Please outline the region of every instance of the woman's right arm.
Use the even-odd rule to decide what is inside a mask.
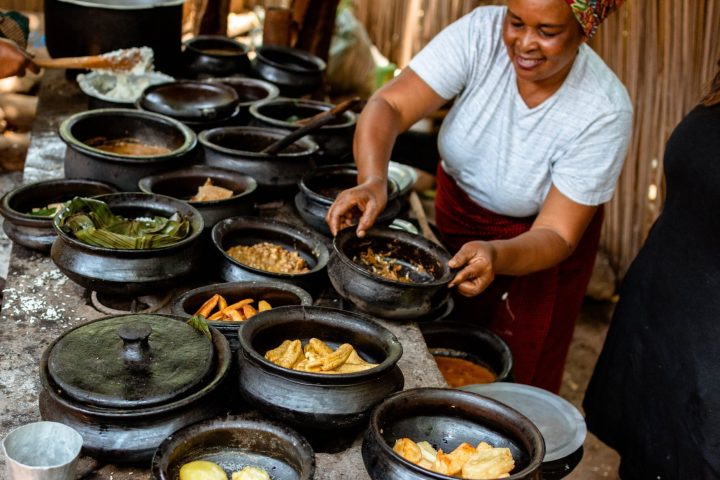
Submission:
[[[373,224],[387,203],[387,175],[391,152],[397,136],[408,129],[415,123],[439,108],[447,102],[430,87],[410,68],[406,68],[400,75],[372,95],[359,117],[353,143],[353,153],[358,169],[358,185],[341,193],[328,211],[326,220],[334,236],[341,229],[353,224],[352,212],[355,207],[362,212],[357,229],[357,236],[362,237]]]

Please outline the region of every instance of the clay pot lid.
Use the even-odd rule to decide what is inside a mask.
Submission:
[[[83,403],[112,408],[140,408],[166,403],[183,395],[202,384],[211,372],[213,365],[214,345],[207,337],[182,321],[167,316],[134,314],[109,317],[84,324],[65,333],[52,347],[48,360],[48,370],[51,378],[69,397]]]

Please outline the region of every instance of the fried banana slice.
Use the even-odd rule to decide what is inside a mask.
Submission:
[[[246,319],[250,319],[252,317],[256,314],[257,314],[257,310],[251,305],[247,304],[242,306],[242,310],[243,314]]]
[[[201,315],[207,319],[211,311],[215,308],[219,301],[222,297],[218,294],[214,294],[213,296],[203,303],[199,309],[197,310],[193,316]]]
[[[481,480],[502,478],[508,476],[510,472],[514,469],[515,465],[511,452],[508,448],[492,448],[478,450],[471,456],[462,468],[462,477],[471,480]]]
[[[420,449],[422,458],[418,463],[418,465],[429,470],[431,470],[437,459],[437,452],[428,441],[417,442]]]
[[[420,461],[422,457],[420,447],[414,442],[408,438],[401,438],[397,439],[393,447],[393,450],[406,460],[416,464]]]
[[[463,443],[450,453],[446,454],[440,450],[438,452],[436,461],[433,466],[433,471],[434,471],[448,475],[455,475],[461,472],[463,466],[476,451],[475,447],[467,443]]]
[[[367,370],[375,367],[377,365],[368,363],[362,364],[352,364],[347,362],[330,371],[326,371],[326,373],[335,373],[339,374],[354,373]]]
[[[334,353],[333,349],[326,344],[322,341],[316,338],[311,338],[307,344],[307,348],[317,356],[325,356],[330,355]]]
[[[271,310],[272,308],[270,303],[264,300],[262,300],[258,302],[258,311],[262,312],[264,311]]]
[[[276,363],[279,358],[281,358],[286,351],[289,347],[292,341],[286,340],[281,343],[281,345],[275,348],[270,350],[265,353],[265,358],[271,362]]]
[[[346,362],[353,349],[350,344],[342,344],[333,353],[321,357],[312,361],[308,361],[308,367],[313,367],[320,365],[322,371],[325,372],[335,369]]]
[[[297,363],[303,359],[302,350],[302,346],[300,340],[292,340],[287,348],[278,359],[275,363],[280,366],[287,368],[291,368]]]

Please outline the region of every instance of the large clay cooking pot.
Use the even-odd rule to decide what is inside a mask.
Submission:
[[[40,396],[40,411],[43,419],[60,422],[75,428],[84,437],[83,449],[92,456],[115,462],[148,461],[159,444],[170,434],[182,427],[223,413],[223,392],[221,386],[229,371],[231,355],[228,342],[220,332],[211,329],[212,341],[183,321],[184,317],[132,314],[102,318],[80,325],[65,332],[46,349],[41,359],[40,374],[43,389]]]
[[[113,0],[44,0],[45,35],[47,48],[51,57],[68,57],[100,54],[123,48],[148,46],[153,49],[156,70],[172,74],[179,64],[181,45],[182,7],[184,0],[126,0],[121,2]]]

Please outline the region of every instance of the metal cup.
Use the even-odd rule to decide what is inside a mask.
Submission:
[[[60,423],[44,421],[24,425],[10,432],[1,443],[5,457],[9,480],[72,480],[75,476],[75,471],[83,441],[82,436],[72,428]]]

